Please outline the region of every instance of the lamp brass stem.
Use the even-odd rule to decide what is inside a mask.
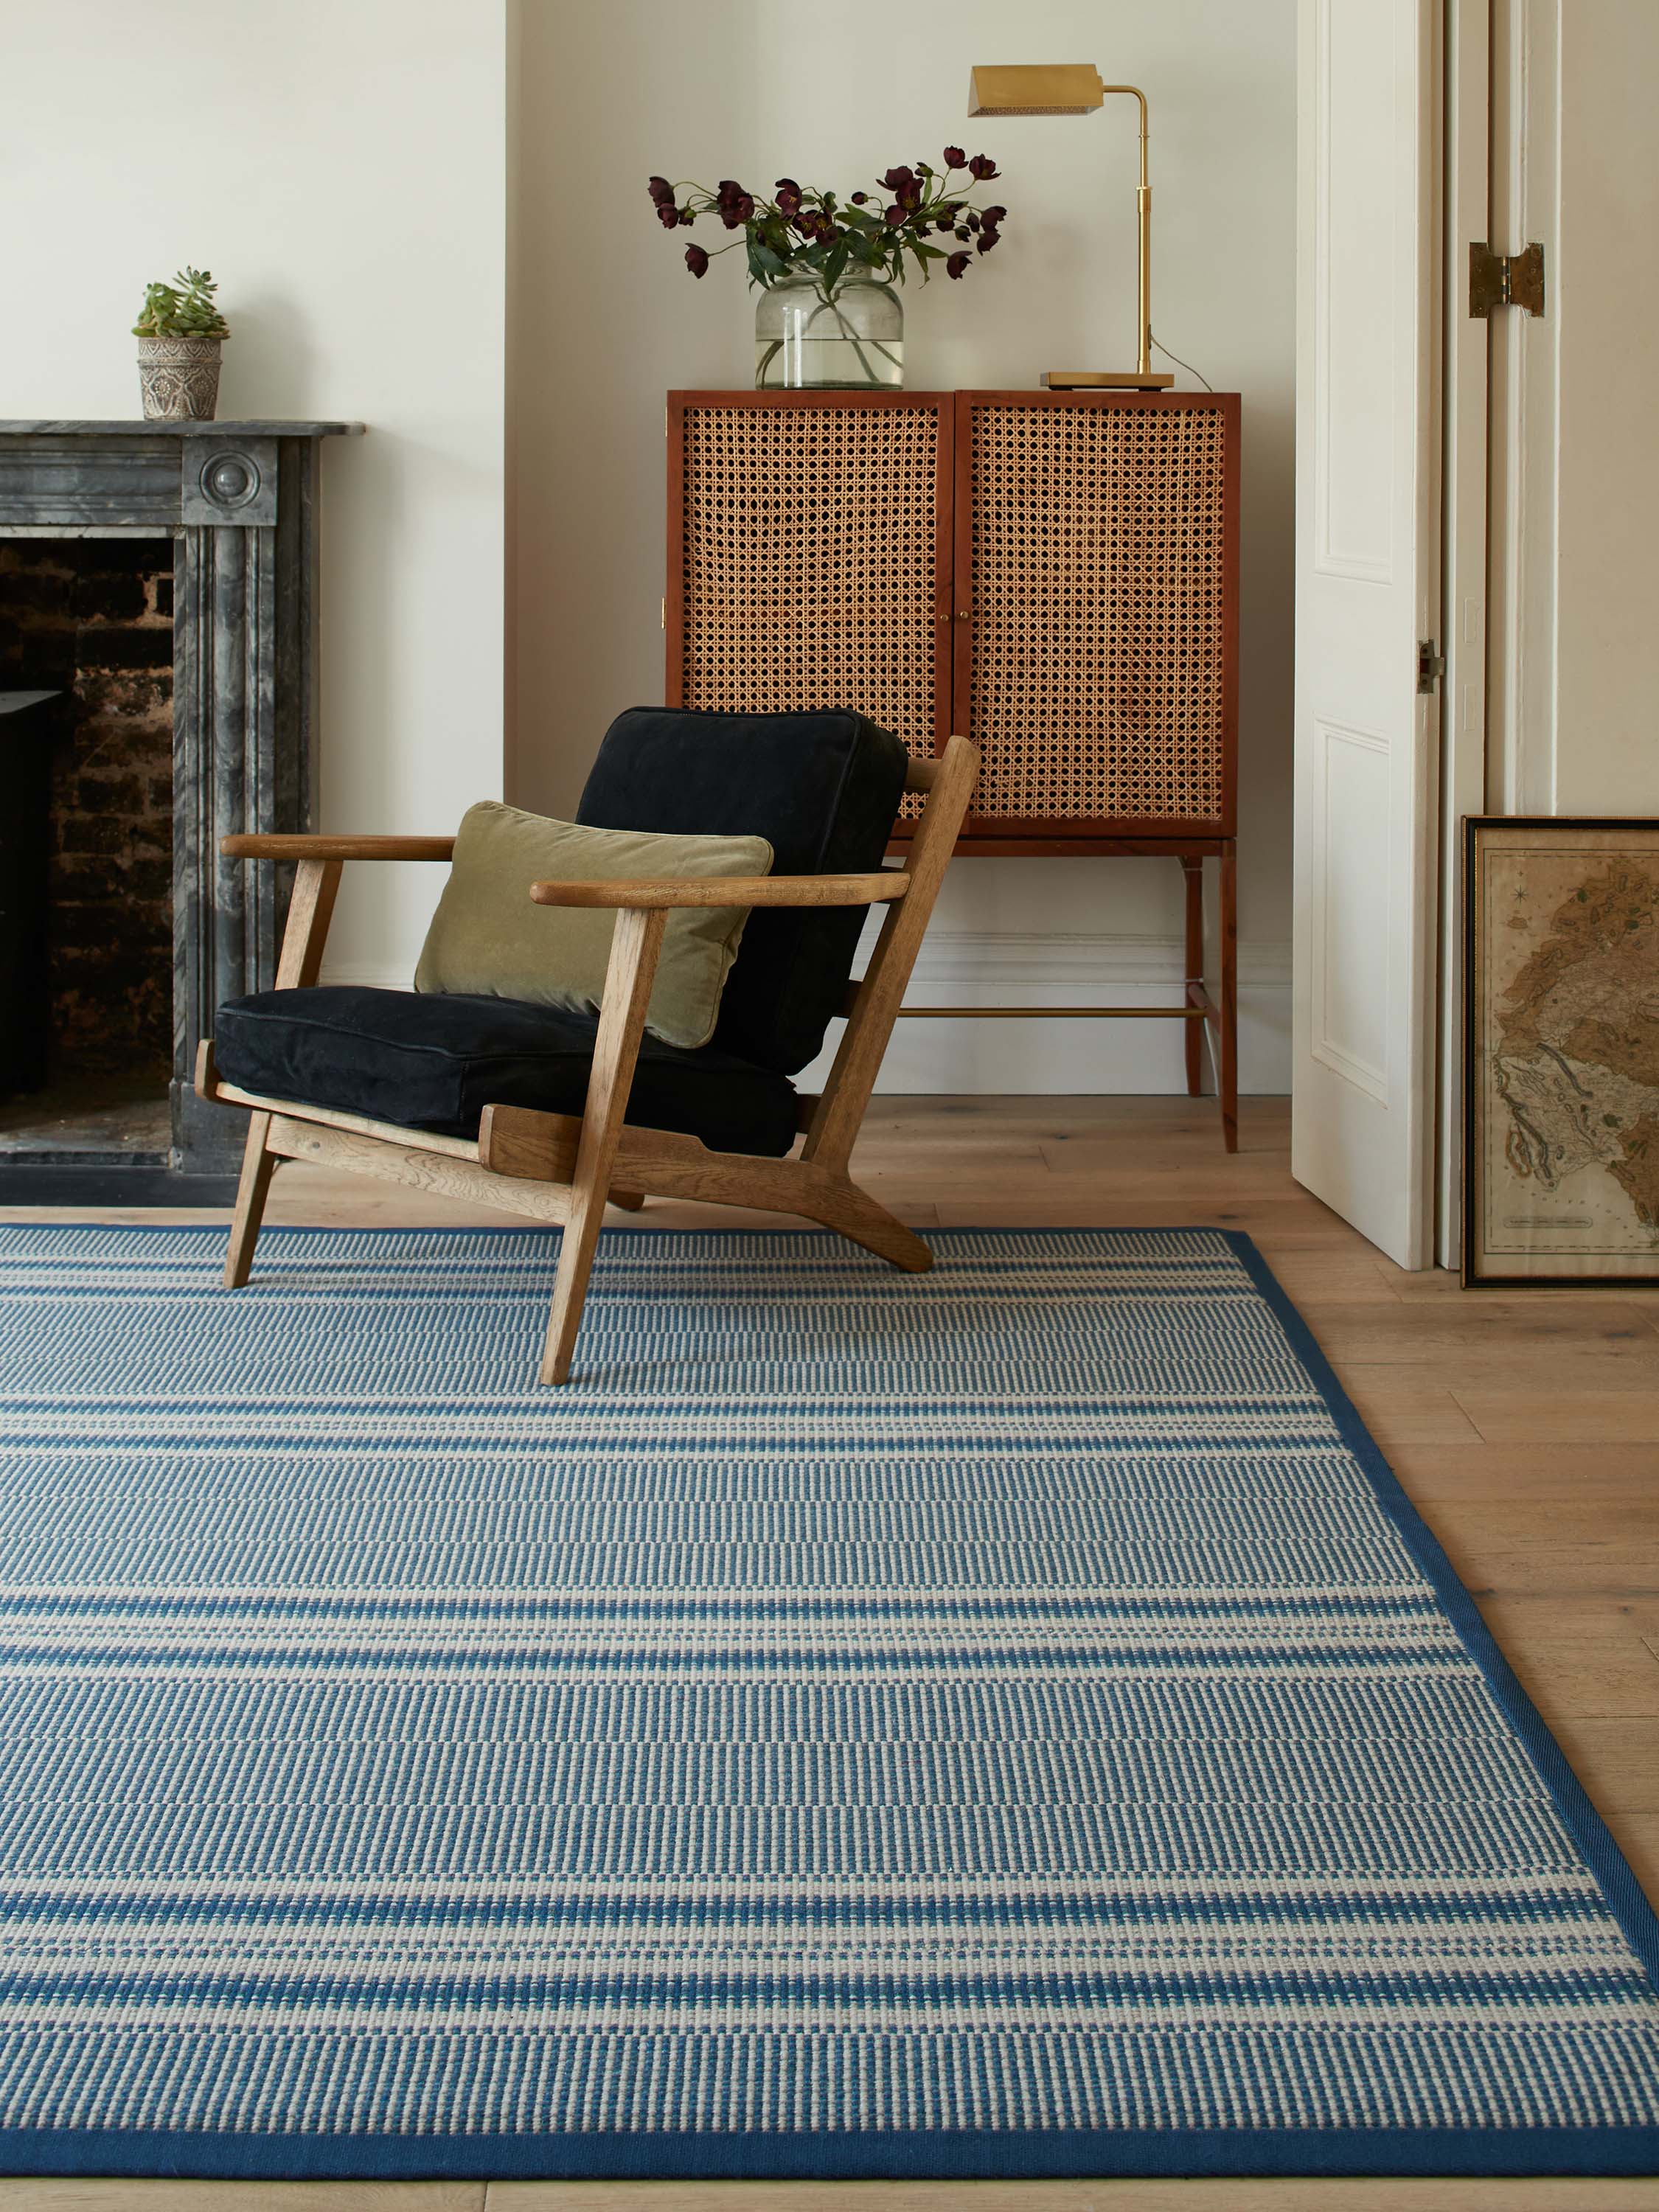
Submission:
[[[1151,274],[1151,213],[1152,199],[1149,173],[1149,108],[1145,94],[1137,87],[1127,85],[1102,86],[1103,94],[1130,94],[1137,100],[1139,111],[1139,171],[1137,194],[1138,228],[1138,375],[1151,374],[1152,311]]]

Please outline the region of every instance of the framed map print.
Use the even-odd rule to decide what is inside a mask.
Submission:
[[[1608,819],[1466,817],[1466,1108],[1462,1278],[1465,1285],[1659,1281],[1659,823]]]

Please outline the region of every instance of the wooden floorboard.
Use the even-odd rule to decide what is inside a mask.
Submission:
[[[1223,1153],[1212,1104],[1181,1099],[878,1099],[854,1158],[854,1175],[912,1226],[1220,1225],[1249,1232],[1309,1323],[1405,1486],[1439,1538],[1647,1888],[1659,1898],[1659,1291],[1465,1293],[1445,1273],[1404,1274],[1291,1179],[1284,1102],[1243,1100],[1239,1153]],[[842,2184],[263,2184],[0,2180],[0,2212],[1659,2212],[1659,2180],[1525,2179]],[[290,1164],[276,1176],[267,1220],[343,1226],[471,1221],[513,1224],[451,1201]],[[736,1226],[777,1217],[653,1200],[629,1227]],[[224,1214],[101,1211],[54,1218],[224,1220]],[[9,1208],[0,1218],[43,1218],[42,1209]]]

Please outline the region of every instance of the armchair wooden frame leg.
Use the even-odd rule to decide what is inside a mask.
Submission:
[[[297,865],[276,979],[277,989],[313,986],[318,981],[324,948],[343,872],[343,861],[327,859],[301,859]],[[248,1281],[270,1183],[281,1156],[268,1149],[273,1116],[268,1111],[252,1114],[229,1236],[223,1284],[230,1290],[245,1286]]]
[[[571,1189],[568,1216],[563,1231],[540,1378],[547,1385],[568,1381],[596,1246],[615,1164],[667,915],[662,910],[622,909],[617,915]]]
[[[273,1116],[268,1112],[252,1113],[232,1219],[224,1273],[225,1288],[234,1289],[246,1285],[270,1183],[279,1157],[266,1147]]]
[[[935,1262],[932,1248],[848,1177],[840,1176],[817,1206],[801,1206],[801,1212],[903,1271],[920,1273],[930,1270]]]
[[[889,908],[866,973],[852,1000],[845,1028],[828,1080],[810,1124],[802,1158],[844,1174],[895,1024],[940,884],[966,815],[978,770],[978,751],[963,738],[952,737],[933,768],[932,785],[904,865],[910,885],[906,898]]]

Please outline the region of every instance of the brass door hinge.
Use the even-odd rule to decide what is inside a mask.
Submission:
[[[1515,256],[1495,253],[1485,240],[1470,245],[1469,314],[1474,319],[1489,319],[1495,307],[1519,307],[1532,315],[1541,317],[1545,311],[1545,276],[1543,244],[1533,241]]]
[[[1419,694],[1432,693],[1445,671],[1445,656],[1437,650],[1437,641],[1431,639],[1419,641],[1417,650],[1417,690]]]

